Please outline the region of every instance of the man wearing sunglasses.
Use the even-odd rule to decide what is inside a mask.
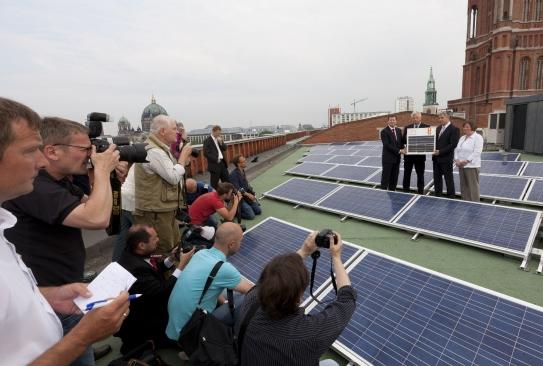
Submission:
[[[109,178],[111,173],[119,163],[119,153],[113,144],[103,153],[97,153],[91,144],[86,127],[79,123],[59,118],[45,117],[40,130],[43,141],[42,151],[48,163],[37,175],[32,192],[4,203],[4,207],[17,217],[17,224],[12,228],[5,231],[6,238],[15,245],[18,252],[27,266],[31,268],[39,286],[58,286],[82,281],[86,254],[81,229],[105,229],[108,224],[112,207],[112,193]],[[92,163],[94,180],[90,196],[85,195],[81,189],[72,183],[71,179],[73,175],[87,174],[89,159]],[[81,314],[59,315],[65,335],[81,320]],[[91,347],[72,365],[94,365],[94,357]]]

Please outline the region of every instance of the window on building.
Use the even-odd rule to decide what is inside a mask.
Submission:
[[[510,0],[502,0],[502,19],[505,20],[509,20],[509,14],[510,4]]]
[[[480,88],[480,67],[477,67],[476,70],[475,77],[474,94],[475,95],[479,94]]]
[[[542,20],[542,12],[543,0],[536,0],[535,9],[535,15],[534,20],[538,21],[541,20]]]
[[[530,8],[531,0],[524,0],[523,15],[523,21],[527,21],[529,20]]]
[[[469,21],[470,21],[469,36],[469,38],[475,38],[477,34],[477,20],[478,10],[476,6],[473,6],[471,9]]]
[[[530,61],[528,57],[523,57],[525,58],[522,58],[520,63],[519,82],[519,89],[522,90],[527,90],[529,87],[529,83]]]
[[[538,89],[543,89],[543,56],[542,56],[538,58],[536,66],[536,71],[535,88]]]

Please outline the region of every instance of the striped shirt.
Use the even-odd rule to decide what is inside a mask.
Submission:
[[[297,313],[278,320],[272,320],[259,308],[248,325],[243,342],[241,358],[241,365],[254,365],[265,366],[270,365],[295,366],[318,365],[320,356],[326,352],[342,331],[350,319],[356,307],[356,291],[350,286],[343,286],[338,292],[336,300],[328,305],[319,313],[312,315],[305,315],[302,307]],[[257,290],[247,293],[241,311],[242,315],[238,325],[242,323],[244,317],[251,306],[257,299]]]

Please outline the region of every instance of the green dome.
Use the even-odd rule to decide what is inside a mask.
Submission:
[[[142,113],[142,121],[145,120],[150,120],[156,116],[161,114],[166,115],[168,115],[167,111],[160,105],[156,103],[154,96],[153,96],[150,104],[144,108],[143,112]]]

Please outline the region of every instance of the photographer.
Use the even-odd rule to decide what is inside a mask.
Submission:
[[[83,241],[67,241],[67,230],[75,238],[80,230],[68,227],[84,220],[80,212],[91,213],[97,199],[111,200],[109,188],[109,172],[115,167],[116,155],[112,150],[102,154],[91,153],[96,170],[95,178],[97,186],[85,204],[80,204],[80,196],[75,196],[66,188],[71,186],[70,180],[58,172],[74,171],[83,172],[82,162],[87,160],[91,150],[89,141],[83,126],[61,119],[47,119],[43,129],[43,153],[39,128],[42,121],[36,113],[24,105],[0,97],[0,202],[18,212],[17,217],[0,207],[0,318],[0,326],[2,330],[0,349],[3,365],[44,365],[59,366],[68,365],[86,350],[93,342],[108,336],[118,330],[123,320],[128,314],[128,293],[122,294],[109,305],[92,311],[83,317],[74,315],[74,320],[83,319],[69,332],[64,332],[57,314],[75,314],[79,312],[72,300],[79,296],[89,297],[90,293],[84,284],[72,283],[59,286],[53,286],[68,283],[70,279],[81,280],[83,268],[78,267],[82,256],[84,261]],[[7,239],[8,235],[18,241],[17,251],[32,264],[34,276],[16,253],[14,246]],[[59,125],[68,126],[59,140],[55,140],[58,136],[50,127]],[[70,157],[71,149],[80,150],[80,154]],[[34,277],[43,285],[48,286],[38,288]],[[91,350],[88,364],[94,364]],[[107,226],[108,216],[104,221]]]
[[[146,142],[147,159],[150,163],[135,163],[134,168],[135,190],[135,210],[133,214],[134,223],[150,225],[157,231],[159,238],[157,249],[157,254],[168,255],[173,247],[179,241],[180,235],[176,218],[176,212],[180,205],[181,197],[181,183],[185,170],[184,166],[189,160],[192,149],[191,144],[185,144],[182,149],[179,158],[175,159],[170,150],[170,145],[176,141],[177,127],[174,119],[164,115],[158,115],[152,120],[149,137]]]
[[[197,198],[206,193],[212,192],[215,190],[211,186],[206,183],[201,181],[197,181],[191,178],[187,178],[185,182],[186,188],[186,202],[187,206],[192,205]]]
[[[255,215],[261,215],[261,207],[255,196],[255,192],[248,182],[245,173],[245,169],[247,165],[247,162],[245,157],[241,155],[236,155],[232,161],[236,168],[230,173],[230,181],[236,189],[242,193],[243,199],[241,202],[241,218],[247,220],[251,220],[255,218]]]
[[[342,331],[350,319],[356,307],[356,292],[350,285],[350,280],[341,261],[342,241],[339,233],[334,233],[337,237],[337,244],[334,244],[334,237],[329,235],[330,253],[335,272],[338,291],[336,299],[320,312],[312,315],[304,315],[304,309],[299,307],[304,293],[309,283],[309,274],[302,260],[317,250],[315,240],[317,232],[308,235],[298,252],[277,256],[265,267],[256,286],[246,295],[237,326],[239,335],[239,328],[252,306],[258,306],[246,329],[241,350],[241,365],[318,365],[320,356],[325,353]],[[324,360],[319,365],[337,365],[334,361]]]
[[[181,252],[179,262],[172,275],[167,280],[163,274],[175,265],[176,258],[173,252],[166,259],[156,262],[151,255],[155,252],[159,239],[156,232],[152,227],[144,225],[135,225],[130,228],[127,236],[126,247],[120,258],[119,263],[137,279],[130,289],[130,294],[142,294],[142,296],[131,303],[131,311],[116,336],[120,337],[122,341],[121,352],[124,354],[148,340],[153,340],[157,347],[175,346],[175,343],[169,341],[165,334],[168,318],[167,304],[171,292],[178,278],[194,253],[194,249],[186,253]]]
[[[191,223],[197,225],[208,225],[217,228],[218,224],[212,216],[216,213],[226,221],[232,221],[237,213],[239,203],[242,198],[240,191],[234,194],[234,188],[232,184],[227,182],[225,183],[218,183],[216,191],[211,192],[204,194],[197,198],[195,202],[189,207],[189,215],[191,219]],[[225,201],[230,201],[230,208],[226,208]]]

